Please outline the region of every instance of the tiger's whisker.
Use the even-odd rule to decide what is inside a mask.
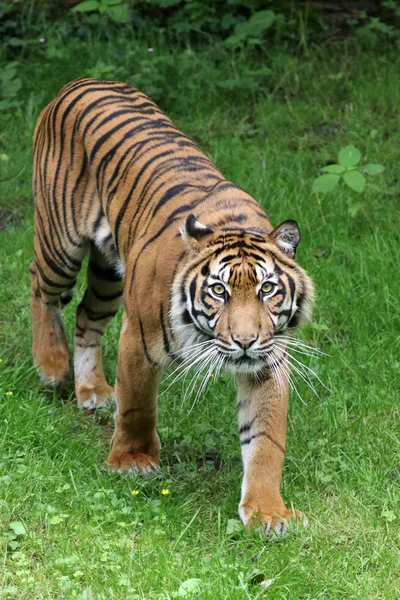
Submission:
[[[275,340],[279,340],[287,343],[294,346],[294,345],[308,349],[318,354],[326,356],[332,356],[317,348],[309,345],[296,338],[292,337],[288,337],[285,335],[277,335],[276,337],[275,335]]]
[[[312,382],[309,377],[308,373],[304,373],[300,368],[293,363],[291,361],[288,355],[288,353],[286,353],[286,360],[289,365],[290,365],[291,369],[295,371],[303,380],[306,384],[311,390],[318,398],[320,401],[321,399]],[[302,365],[303,366],[301,362],[300,365]]]
[[[210,355],[197,371],[190,384],[190,386],[186,392],[185,391],[184,397],[182,401],[182,405],[186,398],[190,396],[193,392],[197,382],[203,372],[207,369],[209,370],[210,364],[212,365],[217,354],[213,353],[214,354]],[[189,412],[190,415],[193,405]]]
[[[193,403],[191,409],[189,410],[189,414],[191,413],[198,399],[205,390],[209,382],[211,374],[216,365],[219,360],[219,358],[218,353],[211,362],[207,371],[200,386]]]
[[[209,353],[213,351],[213,349],[209,349],[205,357],[204,355],[204,351],[199,352],[193,356],[193,355],[189,358],[182,364],[177,367],[166,379],[167,380],[177,372],[179,373],[176,376],[168,386],[162,393],[161,395],[168,391],[173,384],[178,381],[183,377],[185,377],[192,367],[199,362],[205,358]]]
[[[289,352],[287,352],[288,356],[299,365],[305,369],[314,376],[325,389],[329,392],[331,392],[330,388],[323,382],[322,381],[315,371],[310,367],[306,365],[300,361]]]

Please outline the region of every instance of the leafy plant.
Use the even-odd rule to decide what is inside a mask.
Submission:
[[[9,62],[4,67],[0,67],[0,111],[2,111],[20,106],[21,102],[19,98],[19,93],[22,86],[22,81],[17,75],[18,62]]]
[[[86,0],[72,8],[72,11],[77,12],[92,12],[96,11],[100,14],[106,14],[114,21],[118,23],[127,23],[129,20],[129,13],[127,5],[119,0]]]
[[[248,20],[237,23],[234,29],[233,34],[226,39],[226,44],[229,46],[237,46],[244,42],[258,43],[261,34],[275,23],[278,19],[282,20],[283,19],[282,15],[278,15],[271,10],[262,10],[254,13]]]
[[[314,180],[313,184],[312,191],[316,193],[327,193],[335,189],[341,180],[349,187],[353,190],[359,193],[363,192],[366,184],[366,179],[365,175],[371,176],[381,174],[384,170],[384,166],[380,164],[369,164],[358,166],[361,159],[361,152],[352,144],[341,149],[338,155],[338,163],[326,166],[321,169],[323,174]]]

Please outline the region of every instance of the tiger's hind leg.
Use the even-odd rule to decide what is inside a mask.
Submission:
[[[87,274],[87,287],[82,300],[77,309],[74,351],[75,388],[79,408],[80,407],[90,409],[102,407],[114,399],[114,388],[107,383],[103,370],[102,355],[102,339],[107,325],[122,305],[123,277],[111,266],[109,260],[91,243],[90,256]]]
[[[31,306],[33,337],[33,349],[34,363],[38,370],[43,381],[52,385],[61,385],[68,379],[70,368],[70,355],[61,315],[61,309],[66,299],[71,297],[77,274],[80,266],[66,270],[61,276],[61,269],[53,265],[57,272],[52,270],[52,261],[46,261],[38,250],[35,259],[30,265],[31,287]]]

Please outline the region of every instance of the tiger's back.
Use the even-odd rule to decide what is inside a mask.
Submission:
[[[174,125],[150,99],[142,93],[118,82],[105,82],[87,79],[82,79],[69,84],[62,89],[59,95],[40,115],[35,134],[34,193],[38,210],[44,202],[57,228],[65,227],[66,236],[72,247],[81,242],[80,238],[96,239],[96,231],[102,227],[101,234],[105,234],[105,220],[109,224],[118,253],[124,263],[134,241],[147,235],[151,236],[159,230],[158,224],[181,218],[185,211],[185,204],[193,204],[193,209],[205,199],[198,196],[202,191],[206,193],[226,180],[207,157],[186,137]],[[266,218],[254,201],[243,192],[240,199],[254,203],[259,218]]]

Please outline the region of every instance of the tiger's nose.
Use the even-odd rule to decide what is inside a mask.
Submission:
[[[242,337],[234,337],[232,334],[232,341],[236,343],[241,348],[245,350],[251,347],[258,338],[258,336]]]

